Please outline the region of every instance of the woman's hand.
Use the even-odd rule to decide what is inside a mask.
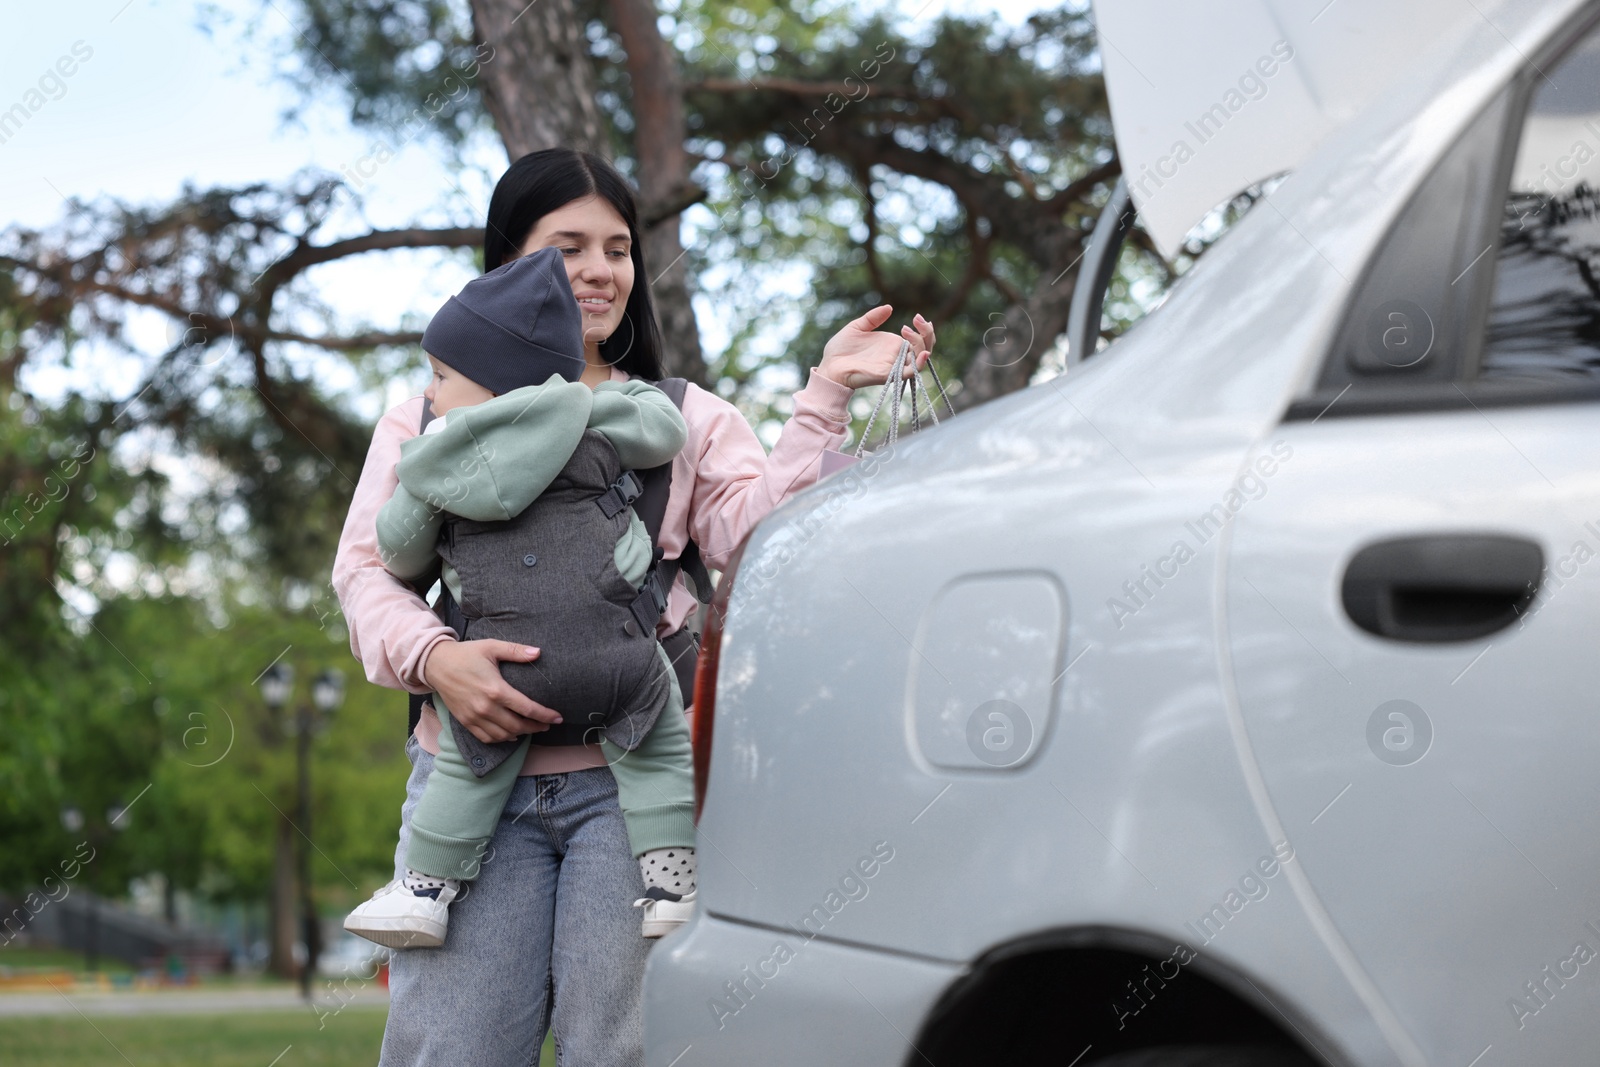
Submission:
[[[437,644],[429,653],[425,664],[426,684],[441,694],[449,712],[482,742],[491,743],[509,740],[523,734],[543,732],[563,720],[558,713],[537,703],[506,682],[499,670],[500,661],[529,662],[538,658],[539,649],[500,640],[444,641]]]
[[[934,325],[919,314],[913,319],[915,328],[903,326],[898,336],[877,330],[892,315],[892,305],[880,305],[849,323],[827,342],[818,370],[823,376],[853,389],[882,384],[886,381],[903,339],[911,343],[916,354],[915,369],[925,365],[935,341]],[[915,372],[908,366],[906,378]]]

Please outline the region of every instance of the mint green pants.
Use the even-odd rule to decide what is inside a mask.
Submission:
[[[440,719],[439,752],[411,822],[411,835],[405,858],[405,866],[428,876],[474,880],[523,764],[529,740],[526,736],[513,754],[482,778],[475,776],[455,744],[448,711],[437,693],[431,698]],[[657,647],[671,686],[669,702],[646,737],[631,753],[605,740],[600,744],[617,783],[618,798],[634,856],[657,848],[694,848],[692,753],[683,701],[673,668],[664,649]]]

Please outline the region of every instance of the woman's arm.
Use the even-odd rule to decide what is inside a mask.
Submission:
[[[417,435],[423,398],[415,397],[389,411],[378,423],[342,531],[331,579],[349,629],[352,652],[362,663],[368,680],[377,685],[419,693],[431,691],[421,670],[429,654],[441,641],[454,639],[454,631],[435,616],[421,596],[386,570],[378,551],[377,514],[398,485],[396,470],[403,441]]]
[[[842,443],[848,427],[847,403],[854,391],[812,370],[807,385],[793,395],[793,410],[769,456],[742,413],[730,403],[705,390],[691,385],[684,398],[684,414],[689,427],[689,441],[683,456],[692,469],[692,494],[688,502],[687,530],[708,566],[720,569],[751,528],[790,495],[812,485],[819,478],[821,453]]]
[[[690,428],[686,458],[692,466],[694,491],[689,503],[688,530],[709,567],[720,568],[752,528],[786,498],[815,483],[820,475],[821,454],[842,444],[849,424],[848,403],[857,386],[884,383],[904,337],[916,347],[918,368],[925,364],[934,341],[933,325],[919,316],[898,335],[878,331],[893,309],[886,305],[873,309],[845,326],[828,342],[821,364],[810,372],[808,383],[793,396],[794,408],[769,456],[738,409],[707,391],[692,386],[685,395],[684,414]]]
[[[389,411],[378,423],[340,538],[332,582],[349,630],[352,649],[373,684],[420,693],[439,691],[453,713],[481,740],[492,742],[547,728],[542,724],[560,721],[560,716],[512,688],[499,673],[499,661],[533,661],[539,651],[501,641],[457,641],[453,630],[441,622],[418,594],[387,571],[378,555],[376,514],[398,485],[396,470],[402,442],[416,436],[423,402],[418,396]]]

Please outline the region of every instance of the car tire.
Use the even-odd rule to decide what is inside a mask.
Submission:
[[[1315,1067],[1315,1062],[1296,1050],[1279,1047],[1245,1046],[1162,1046],[1119,1053],[1093,1061],[1085,1067]]]

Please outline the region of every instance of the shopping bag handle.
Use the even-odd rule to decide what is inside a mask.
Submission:
[[[922,421],[918,401],[919,392],[925,404],[933,425],[939,422],[934,401],[915,367],[915,353],[909,341],[903,341],[863,432],[855,454],[857,458],[862,457],[873,427],[887,397],[892,396],[892,400],[886,444],[892,448],[896,441],[902,402],[906,385],[910,383],[911,393],[910,402],[914,433],[921,429]],[[926,366],[932,375],[949,414],[953,417],[955,412],[933,362],[929,360]],[[912,368],[911,376],[905,377],[908,359]]]

